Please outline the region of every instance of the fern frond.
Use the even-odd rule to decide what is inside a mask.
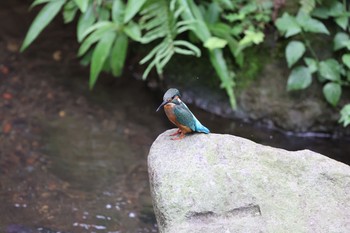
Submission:
[[[182,8],[179,7],[176,0],[171,0],[170,2],[167,0],[148,0],[141,12],[141,17],[139,21],[140,27],[144,34],[140,41],[143,43],[149,43],[156,40],[160,40],[159,44],[152,49],[150,53],[143,58],[139,63],[142,64],[149,63],[143,75],[144,80],[147,77],[152,68],[156,68],[158,74],[161,76],[164,68],[174,54],[176,54],[200,56],[200,50],[194,45],[187,41],[180,40],[176,40],[176,37],[183,32],[194,29],[193,24],[196,23],[192,20],[181,20],[179,16],[182,14]]]

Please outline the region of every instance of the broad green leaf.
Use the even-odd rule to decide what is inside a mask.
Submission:
[[[121,25],[123,24],[125,9],[125,5],[123,1],[121,0],[114,0],[112,8],[112,20],[117,23]]]
[[[221,13],[221,9],[218,3],[216,2],[211,2],[206,9],[208,9],[204,12],[203,16],[206,23],[211,24],[218,22]]]
[[[275,24],[278,29],[285,37],[289,37],[297,34],[301,32],[301,28],[300,26],[294,17],[285,12],[282,16],[276,20]]]
[[[317,65],[318,67],[317,61],[315,59],[306,57],[307,58],[304,58],[305,63],[307,64],[308,68],[312,74],[313,73],[316,72],[318,68]]]
[[[328,82],[325,86],[324,84],[323,91],[324,97],[326,98],[327,102],[331,104],[332,106],[336,106],[339,101],[341,94],[342,91],[341,88],[340,84],[332,82]]]
[[[141,30],[138,24],[132,21],[130,21],[124,28],[124,32],[132,39],[135,41],[141,41]]]
[[[258,9],[256,3],[253,1],[249,3],[240,8],[240,12],[246,15],[254,12]]]
[[[288,44],[285,51],[285,55],[287,60],[288,66],[289,68],[295,64],[303,55],[305,52],[305,47],[303,43],[299,41],[292,41],[288,43]]]
[[[123,33],[119,34],[118,34],[112,49],[111,52],[111,57],[110,61],[111,63],[110,65],[112,69],[112,74],[115,76],[120,76],[122,72],[124,65],[127,53],[128,45],[128,40],[127,36]]]
[[[25,50],[37,37],[40,33],[53,19],[58,13],[64,4],[66,0],[57,0],[48,3],[43,7],[34,20],[31,25],[28,31],[21,48],[20,50],[21,52]]]
[[[65,4],[64,7],[63,13],[64,23],[69,23],[73,21],[78,9],[75,4],[74,2],[69,2]]]
[[[223,39],[216,37],[211,37],[204,43],[204,47],[209,48],[207,49],[211,50],[219,48],[223,48],[227,45],[227,41]]]
[[[78,42],[81,42],[83,39],[83,34],[87,28],[89,28],[96,20],[93,7],[91,4],[84,13],[80,15],[79,20],[77,26],[77,36]]]
[[[301,0],[299,1],[301,5],[301,10],[302,10],[306,13],[308,14],[314,9],[316,4],[315,0]]]
[[[339,26],[344,30],[346,30],[346,29],[348,26],[349,17],[347,16],[339,16],[341,17],[337,17],[336,16],[335,21],[338,25]]]
[[[89,85],[91,89],[92,89],[95,84],[97,80],[97,78],[102,69],[105,62],[110,53],[111,48],[113,43],[116,36],[116,32],[109,32],[111,33],[106,33],[101,39],[96,46],[93,52],[92,57],[90,69],[90,76]]]
[[[350,54],[345,54],[342,56],[342,60],[345,65],[350,69]]]
[[[77,5],[82,13],[86,12],[89,2],[89,0],[74,0]]]
[[[340,16],[344,13],[345,13],[344,9],[343,4],[338,1],[333,1],[333,3],[329,9],[328,15],[329,14],[331,16],[336,17]]]
[[[233,26],[233,27],[230,32],[231,34],[238,37],[239,35],[243,33],[244,30],[242,25],[241,24],[237,25]]]
[[[338,62],[334,59],[328,59],[324,61],[322,61],[320,62],[319,67],[319,72],[322,77],[328,80],[335,81],[339,81],[340,79],[340,66]]]
[[[248,46],[252,44],[252,43],[257,44],[261,43],[262,42],[264,38],[264,34],[262,32],[258,31],[258,32],[248,30],[244,31],[244,33],[245,35],[242,40],[239,41],[239,45],[242,46]]]
[[[343,124],[344,127],[348,126],[350,123],[350,104],[346,104],[345,107],[344,105],[340,112],[340,118],[338,122]]]
[[[231,106],[234,110],[237,107],[236,100],[234,93],[234,89],[233,89],[235,85],[234,79],[235,75],[232,71],[231,73],[228,68],[225,60],[223,56],[223,53],[221,49],[216,49],[214,50],[209,50],[209,54],[210,60],[218,75],[221,81],[221,87],[225,89],[227,94],[228,94]]]
[[[310,70],[307,67],[303,66],[300,66],[296,67],[292,70],[287,82],[287,90],[290,91],[305,89],[305,88],[309,87],[312,81],[312,78]]]
[[[127,3],[125,11],[124,22],[125,23],[129,22],[140,10],[145,2],[147,1],[145,0],[128,0]]]
[[[329,31],[321,21],[311,18],[310,15],[309,15],[302,11],[299,11],[297,16],[296,19],[303,29],[304,31],[308,32],[323,33],[329,35]]]
[[[344,48],[348,47],[350,44],[350,39],[348,34],[343,32],[339,32],[335,35],[334,40],[334,45],[333,47],[334,51]]]
[[[311,13],[311,17],[312,16],[322,19],[326,19],[329,18],[329,8],[325,7],[319,7],[315,8]]]
[[[224,38],[224,36],[230,35],[231,26],[227,24],[223,23],[219,22],[221,23],[217,23],[208,25],[211,32],[216,36],[218,36]]]
[[[90,50],[80,59],[80,64],[84,66],[86,66],[90,64],[92,56],[92,52],[94,51]]]
[[[87,52],[93,44],[100,40],[106,33],[109,33],[113,31],[113,28],[109,27],[102,27],[98,29],[97,29],[86,38],[81,45],[78,51],[78,56],[81,56]]]
[[[110,15],[111,13],[109,9],[104,7],[101,7],[97,8],[98,21],[100,22],[105,21],[110,21]]]

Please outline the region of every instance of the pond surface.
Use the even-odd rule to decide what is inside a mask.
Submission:
[[[44,35],[24,54],[18,54],[18,48],[33,15],[27,12],[28,6],[20,1],[5,1],[0,4],[0,23],[5,33],[0,36],[0,119],[1,123],[0,142],[0,232],[16,233],[57,232],[108,232],[112,233],[137,232],[158,232],[150,198],[147,169],[147,154],[152,143],[159,134],[172,127],[163,112],[155,112],[162,99],[162,93],[150,90],[145,83],[132,78],[132,67],[126,70],[126,75],[120,79],[113,79],[107,76],[102,76],[101,81],[91,93],[87,87],[88,69],[80,66],[75,56],[78,47],[69,43],[74,40],[74,34],[65,33],[73,29],[57,23],[48,29]],[[349,164],[350,146],[349,140],[318,137],[296,137],[256,125],[224,119],[191,106],[189,106],[199,120],[214,133],[226,133],[244,137],[259,143],[290,150],[310,149]]]

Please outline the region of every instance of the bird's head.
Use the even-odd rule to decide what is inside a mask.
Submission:
[[[163,97],[163,101],[157,109],[156,111],[159,111],[159,109],[168,103],[173,102],[174,102],[174,103],[178,101],[178,100],[181,96],[179,91],[178,90],[174,88],[171,88],[167,90]]]

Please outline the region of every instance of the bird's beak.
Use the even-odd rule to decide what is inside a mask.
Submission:
[[[164,106],[164,105],[168,103],[168,101],[166,100],[164,100],[157,109],[156,112],[158,112],[160,108]]]

